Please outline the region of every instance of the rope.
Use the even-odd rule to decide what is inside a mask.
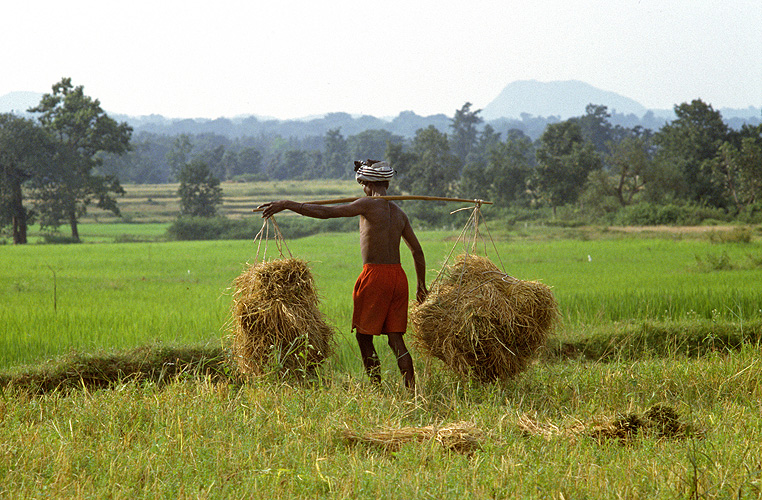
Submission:
[[[282,233],[274,217],[271,217],[264,220],[262,227],[253,240],[257,244],[256,259],[257,261],[266,260],[267,256],[268,245],[270,240],[270,225],[272,225],[274,234],[273,239],[280,258],[286,258],[283,249],[285,248],[288,253],[289,258],[294,258],[290,250],[287,245]],[[264,242],[264,249],[262,252],[262,245]]]
[[[445,269],[458,245],[462,244],[466,258],[471,254],[477,254],[479,242],[483,243],[483,252],[486,257],[488,248],[486,238],[483,237],[479,227],[483,227],[492,246],[505,276],[505,268],[494,241],[481,211],[482,200],[475,200],[474,207],[462,207],[451,212],[451,214],[466,210],[471,210],[471,213],[452,248],[443,263],[436,277],[431,284],[432,289],[441,278]],[[460,284],[465,268],[464,266],[459,277],[458,284]]]

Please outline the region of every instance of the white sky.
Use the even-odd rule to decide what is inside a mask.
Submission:
[[[699,97],[716,108],[762,106],[762,0],[403,0],[367,1],[311,0],[133,0],[117,2],[110,0],[18,0],[0,6],[0,96],[13,91],[47,92],[65,75],[110,112],[140,115],[155,113],[170,117],[230,117],[243,114],[267,115],[285,119],[338,111],[384,117],[411,110],[420,115],[443,113],[450,116],[467,101],[477,109],[485,106],[514,80],[578,80],[634,99],[649,108],[667,108]]]

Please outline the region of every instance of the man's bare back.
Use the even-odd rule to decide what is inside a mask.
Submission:
[[[413,256],[417,280],[416,298],[421,303],[427,295],[425,284],[425,258],[421,247],[405,213],[395,203],[376,197],[386,195],[386,187],[381,183],[363,183],[363,189],[366,196],[346,205],[332,206],[297,203],[289,200],[283,200],[266,203],[259,207],[263,209],[262,216],[266,218],[287,209],[305,216],[322,219],[359,216],[360,248],[363,264],[400,264],[400,240],[405,241]]]

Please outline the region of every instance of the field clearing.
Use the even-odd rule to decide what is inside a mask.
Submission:
[[[300,201],[305,200],[341,198],[364,195],[354,180],[314,180],[316,181],[248,182],[244,183],[234,182],[225,182],[221,184],[223,191],[223,200],[219,213],[233,219],[251,216],[252,210],[262,203],[276,199],[297,197]],[[125,195],[117,199],[121,214],[121,218],[110,213],[91,208],[87,215],[81,220],[85,223],[100,222],[116,222],[122,220],[132,223],[166,223],[176,218],[180,210],[178,193],[179,183],[166,184],[124,184]]]
[[[321,368],[317,382],[305,384],[268,377],[239,386],[181,372],[168,385],[124,379],[109,390],[83,389],[36,396],[0,390],[0,497],[137,498],[545,498],[762,498],[762,457],[757,451],[762,440],[762,358],[759,340],[729,349],[720,342],[725,331],[759,330],[762,323],[762,242],[713,241],[704,236],[659,234],[579,233],[571,240],[553,228],[542,232],[491,227],[498,251],[487,249],[494,262],[519,279],[540,280],[553,288],[564,318],[550,351],[513,382],[491,385],[461,379],[413,351],[418,378],[417,395],[406,393],[385,342],[377,342],[385,382],[373,388],[365,378],[349,328],[352,286],[361,266],[356,233],[323,234],[286,242],[293,255],[309,261],[327,319],[339,329],[339,352]],[[221,348],[231,299],[227,288],[257,251],[252,241],[173,242],[152,240],[166,225],[156,224],[82,224],[83,240],[99,244],[1,246],[0,255],[0,372],[14,373],[46,366],[45,360],[72,352],[113,352],[145,345],[199,345]],[[369,433],[384,429],[422,428],[466,421],[479,430],[478,447],[470,455],[448,450],[434,438],[410,442],[393,449],[347,442],[343,432]],[[645,413],[659,404],[673,409],[695,432],[671,438],[637,431],[624,440],[595,438],[589,431],[598,424]],[[453,231],[418,232],[427,257],[428,281],[434,279],[453,246]],[[616,339],[620,350],[606,356],[564,355],[566,345],[598,342],[605,351],[609,339]],[[688,333],[699,332],[700,353],[688,349]],[[413,278],[411,259],[403,248],[403,265]],[[113,242],[131,236],[144,242]]]

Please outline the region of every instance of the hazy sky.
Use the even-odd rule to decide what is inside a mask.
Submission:
[[[13,91],[49,92],[52,85],[66,75],[110,112],[137,115],[156,113],[171,117],[215,117],[255,114],[287,119],[338,111],[384,117],[410,110],[420,115],[452,114],[468,100],[478,109],[493,100],[508,83],[517,80],[579,80],[634,99],[649,108],[671,108],[674,104],[700,98],[717,108],[762,106],[762,0],[525,0],[344,1],[278,0],[196,0],[64,1],[18,0],[0,6],[0,96]]]

